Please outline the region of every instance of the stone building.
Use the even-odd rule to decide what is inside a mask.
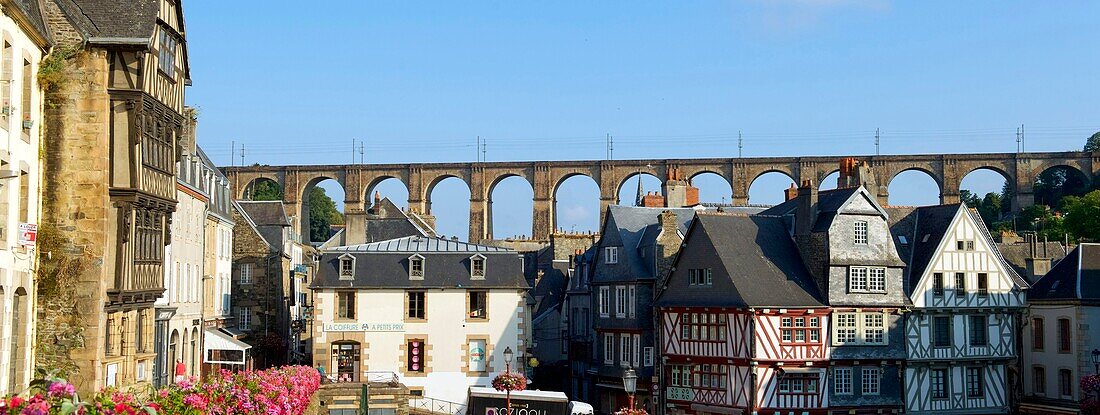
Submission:
[[[85,393],[108,386],[125,387],[150,381],[154,357],[154,302],[164,291],[164,247],[170,240],[171,217],[176,208],[176,169],[178,140],[183,131],[184,87],[190,83],[182,5],[176,0],[125,2],[102,0],[56,0],[39,2],[55,46],[51,58],[59,63],[38,79],[47,80],[43,167],[41,237],[43,256],[40,277],[38,340],[38,367],[60,369]]]
[[[234,222],[232,218],[233,203],[231,197],[228,180],[206,155],[201,148],[197,148],[196,153],[203,182],[208,182],[209,195],[204,228],[205,241],[202,289],[203,295],[202,374],[205,375],[219,369],[235,370],[241,368],[247,360],[248,345],[236,340],[243,334],[236,330],[236,321],[232,311],[232,255]]]
[[[40,176],[39,149],[43,99],[42,90],[35,78],[41,59],[51,43],[45,31],[37,1],[0,1],[0,31],[3,43],[0,53],[0,79],[8,80],[0,85],[0,202],[0,369],[0,394],[18,392],[27,387],[33,373],[34,320],[36,251],[33,241],[26,241],[21,230],[23,224],[33,225],[39,222],[40,205],[39,190]]]
[[[263,368],[286,363],[291,349],[291,317],[290,300],[292,288],[293,263],[296,243],[292,218],[286,215],[283,203],[279,201],[236,201],[233,216],[234,223],[232,257],[232,296],[238,330],[245,334],[244,341],[252,346],[252,353],[256,367]]]

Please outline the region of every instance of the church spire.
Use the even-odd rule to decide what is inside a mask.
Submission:
[[[644,195],[642,184],[642,176],[640,174],[636,174],[637,182],[637,191],[635,205],[636,207],[640,207],[644,205]]]

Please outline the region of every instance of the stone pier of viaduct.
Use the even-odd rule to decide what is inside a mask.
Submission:
[[[670,169],[677,168],[688,178],[708,172],[722,176],[730,185],[731,199],[735,205],[748,204],[748,189],[756,178],[770,172],[781,172],[796,182],[808,180],[818,183],[839,169],[840,156],[812,156],[808,157],[776,157],[624,160],[489,162],[467,163],[356,164],[342,165],[238,166],[224,168],[236,198],[246,199],[257,180],[268,179],[281,185],[289,213],[300,215],[303,226],[308,226],[308,208],[302,198],[320,181],[330,179],[337,181],[345,191],[345,210],[351,212],[367,208],[374,187],[383,180],[394,178],[404,183],[409,192],[408,209],[423,214],[432,214],[431,194],[434,187],[444,179],[455,177],[464,181],[470,190],[470,240],[477,241],[491,236],[492,191],[501,180],[513,176],[522,177],[531,185],[534,194],[532,235],[537,239],[546,239],[555,228],[555,195],[562,182],[575,175],[587,175],[599,185],[601,216],[609,205],[617,203],[618,193],[624,181],[638,174],[650,174],[663,180]],[[911,170],[923,171],[935,180],[940,190],[940,200],[944,203],[957,203],[959,199],[961,180],[972,171],[983,169],[999,172],[1014,190],[1013,209],[1017,210],[1034,204],[1033,187],[1037,176],[1048,168],[1065,167],[1079,171],[1088,184],[1100,175],[1100,153],[1082,152],[1046,152],[1034,153],[942,154],[862,156],[854,158],[870,163],[878,184],[876,194],[882,203],[886,204],[890,182],[900,173]]]

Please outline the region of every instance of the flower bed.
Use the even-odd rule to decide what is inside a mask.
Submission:
[[[320,384],[320,375],[315,369],[304,366],[291,366],[260,371],[233,372],[223,371],[200,383],[189,380],[146,394],[106,390],[100,392],[88,400],[81,400],[76,396],[74,387],[63,380],[57,379],[36,382],[32,389],[36,392],[29,398],[14,396],[0,399],[0,414],[11,415],[151,415],[170,414],[193,415],[302,415]]]

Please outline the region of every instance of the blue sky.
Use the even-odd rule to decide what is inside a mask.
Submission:
[[[874,154],[873,131],[882,129],[882,153],[990,152],[1015,151],[1015,127],[1025,123],[1028,150],[1077,150],[1088,135],[1100,129],[1100,58],[1094,41],[1100,38],[1100,2],[1047,2],[798,0],[703,2],[326,2],[304,8],[299,1],[227,1],[186,2],[187,33],[194,86],[189,89],[187,102],[200,108],[199,142],[218,164],[230,164],[232,141],[247,146],[245,162],[271,164],[350,163],[352,139],[364,141],[366,162],[473,161],[477,135],[487,140],[487,160],[598,159],[605,157],[604,135],[615,135],[615,158],[736,157],[738,132],[743,131],[745,156]],[[495,192],[496,236],[530,233],[530,189],[519,179],[505,183]],[[595,227],[598,200],[595,184],[581,177],[558,192],[560,227],[585,231]],[[467,188],[456,182],[442,184],[433,196],[442,234],[465,237]],[[908,173],[891,183],[892,204],[920,204],[935,199],[936,186],[918,173]],[[787,178],[764,177],[749,192],[753,202],[776,202]],[[1000,177],[980,171],[963,182],[980,193],[1000,189]],[[728,196],[720,179],[699,178],[705,199],[716,201]],[[388,182],[381,191],[399,200],[405,190]],[[655,191],[655,179],[643,183]],[[339,195],[339,186],[323,184]]]

